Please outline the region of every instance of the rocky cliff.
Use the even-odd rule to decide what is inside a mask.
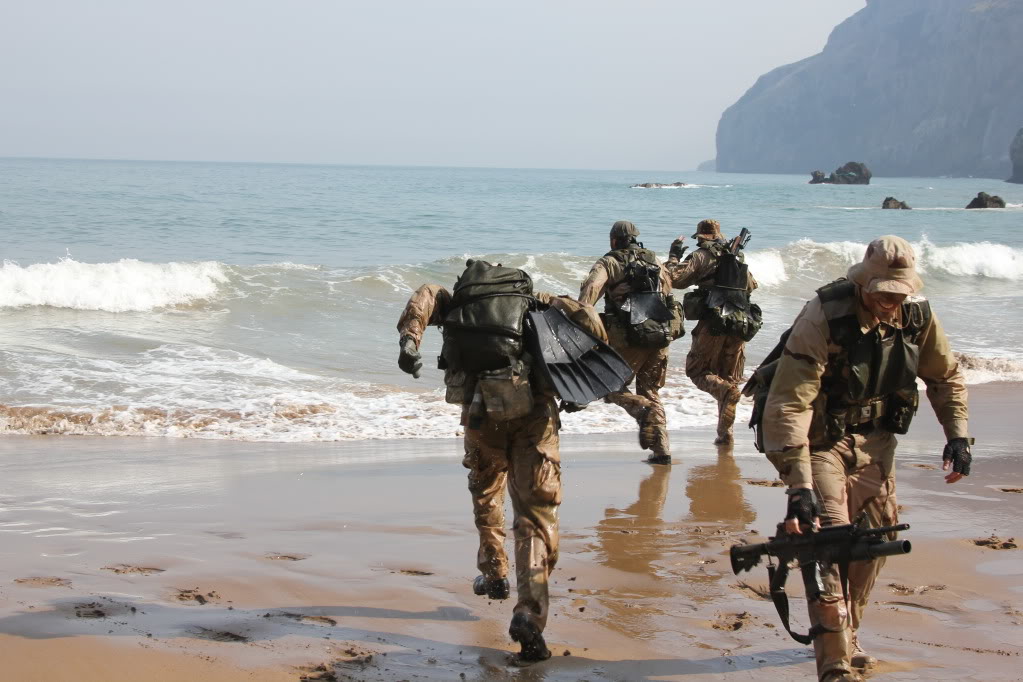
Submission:
[[[803,174],[817,168],[832,168],[848,159],[863,159],[878,176],[979,176],[1003,179],[1011,173],[1007,146],[1023,122],[1023,3],[1019,0],[868,0],[867,6],[834,29],[822,53],[764,74],[739,100],[722,114],[717,133],[717,170],[725,172],[770,172]]]

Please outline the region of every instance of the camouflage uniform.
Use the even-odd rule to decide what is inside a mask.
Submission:
[[[473,503],[475,523],[479,533],[478,568],[487,579],[502,579],[508,577],[508,561],[505,551],[504,491],[506,482],[512,504],[518,601],[514,613],[523,613],[543,632],[548,616],[548,578],[558,558],[558,507],[561,501],[558,410],[553,394],[538,390],[541,382],[533,380],[534,408],[522,418],[499,422],[484,418],[478,429],[469,427],[468,405],[463,405],[461,423],[465,429],[463,465],[469,470],[468,483]],[[424,285],[415,292],[408,302],[397,325],[400,335],[413,338],[418,349],[426,326],[439,325],[451,308],[451,293],[439,285]],[[574,322],[602,340],[607,339],[598,316],[591,306],[582,306],[570,298],[535,292],[534,297],[541,303],[558,307]]]
[[[824,397],[821,379],[829,377],[831,367],[840,366],[847,352],[833,341],[823,302],[818,298],[809,301],[796,319],[773,377],[763,419],[766,453],[790,489],[812,487],[822,506],[821,522],[824,526],[845,524],[864,511],[872,528],[898,523],[895,489],[894,460],[896,437],[871,420],[846,428],[846,435],[829,447],[821,426]],[[859,649],[856,634],[876,578],[886,559],[858,561],[849,564],[849,605],[844,600],[837,566],[824,575],[825,589],[819,600],[808,602],[811,623],[827,630],[814,639],[819,679],[855,679],[850,659]],[[927,395],[948,439],[967,437],[967,391],[944,331],[933,313],[918,338],[919,356],[917,374],[927,385]],[[904,327],[901,311],[890,323],[879,322],[862,303],[861,288],[875,280],[856,277],[855,265],[849,276],[856,283],[855,312],[862,334],[878,327],[884,337]]]
[[[710,333],[710,322],[701,319],[691,333],[691,347],[686,359],[686,374],[697,388],[712,395],[717,400],[719,414],[717,428],[718,442],[731,442],[736,407],[740,396],[738,384],[743,375],[745,359],[745,343],[741,338],[727,335],[715,336]],[[698,249],[680,262],[677,257],[671,255],[665,266],[674,288],[683,289],[694,285],[703,286],[713,286],[717,259],[707,246],[718,240],[723,244],[716,221],[701,221],[700,225],[712,224],[715,232],[697,233]],[[753,276],[749,275],[748,291],[752,291],[758,286]],[[716,238],[706,239],[716,233]]]
[[[641,444],[652,451],[653,457],[670,458],[670,451],[665,412],[658,392],[665,384],[669,353],[668,347],[660,348],[639,347],[630,345],[626,338],[624,326],[611,316],[605,315],[604,319],[609,343],[627,362],[636,375],[634,393],[627,389],[607,396],[604,401],[620,406],[639,423],[641,430]],[[613,251],[601,258],[593,265],[580,290],[579,301],[593,306],[602,297],[610,298],[616,305],[622,303],[631,290],[625,281],[625,269],[621,260],[615,257]],[[671,289],[670,280],[662,265],[660,278],[662,293],[670,294]]]

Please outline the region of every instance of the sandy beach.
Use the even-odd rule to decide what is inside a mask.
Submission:
[[[672,432],[676,455],[673,468],[643,465],[632,435],[562,436],[564,502],[561,512],[561,559],[552,581],[552,616],[546,633],[554,658],[523,670],[508,666],[510,602],[490,602],[471,593],[476,543],[458,440],[371,441],[294,445],[177,439],[11,436],[0,439],[3,574],[0,581],[0,680],[94,682],[195,680],[254,681],[345,680],[813,680],[812,652],[787,637],[770,602],[757,595],[766,583],[766,570],[732,576],[726,548],[741,539],[771,534],[784,505],[771,468],[742,432],[734,450],[714,448],[709,431]],[[1023,665],[1023,564],[1019,549],[976,545],[974,539],[1023,540],[1023,473],[1020,463],[1022,393],[1014,383],[971,387],[972,431],[976,438],[974,476],[947,487],[938,472],[942,439],[926,406],[897,456],[901,521],[911,523],[912,555],[890,559],[879,580],[860,638],[881,663],[872,675],[879,680],[1014,680]],[[793,619],[805,630],[805,606],[797,599]]]

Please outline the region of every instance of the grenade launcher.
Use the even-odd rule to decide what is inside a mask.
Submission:
[[[732,546],[730,550],[731,567],[736,575],[743,571],[748,571],[760,563],[762,556],[769,556],[768,570],[770,594],[785,628],[796,641],[808,645],[820,631],[815,625],[806,636],[793,632],[789,625],[789,607],[785,587],[791,562],[797,561],[801,572],[807,597],[811,599],[817,598],[824,590],[820,568],[821,564],[836,564],[839,568],[843,593],[848,594],[848,564],[852,561],[861,561],[896,555],[907,554],[912,550],[909,540],[885,541],[886,534],[910,529],[908,523],[876,528],[864,528],[866,517],[865,512],[849,524],[826,527],[814,532],[805,532],[801,535],[787,534],[779,523],[777,535],[764,543]],[[778,561],[777,566],[769,562],[772,557]]]

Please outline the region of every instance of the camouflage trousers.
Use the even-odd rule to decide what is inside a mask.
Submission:
[[[635,392],[626,389],[621,392],[608,395],[604,401],[620,406],[644,428],[651,436],[650,449],[654,455],[671,455],[666,424],[666,415],[658,392],[665,384],[668,359],[668,348],[647,348],[633,347],[626,344],[609,328],[608,332],[611,345],[626,361],[635,373]]]
[[[499,423],[486,418],[479,429],[465,428],[463,465],[469,469],[468,485],[473,501],[475,523],[479,533],[478,568],[487,578],[507,578],[508,562],[504,547],[505,536],[504,492],[506,484],[512,504],[517,590],[515,613],[524,612],[543,631],[548,617],[548,578],[556,563],[558,555],[558,507],[561,501],[558,409],[551,398],[538,398],[530,415]]]
[[[745,359],[744,349],[745,343],[741,338],[728,336],[712,336],[709,331],[709,323],[701,320],[693,330],[691,336],[691,347],[686,359],[686,374],[697,388],[712,395],[718,402],[718,418],[717,433],[719,438],[731,438],[735,417],[735,413],[740,394],[738,384],[742,377]]]
[[[811,463],[815,493],[822,504],[822,526],[846,524],[862,512],[866,512],[868,524],[872,527],[898,524],[893,463],[896,439],[891,433],[876,429],[866,434],[847,436],[829,450],[811,453]],[[850,562],[848,572],[848,602],[843,595],[838,566],[830,566],[822,575],[825,589],[820,598],[808,602],[811,624],[821,624],[826,631],[813,639],[819,678],[851,671],[851,638],[859,628],[874,582],[885,562],[883,557],[870,561]]]

